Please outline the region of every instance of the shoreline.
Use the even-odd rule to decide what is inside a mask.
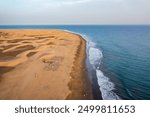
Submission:
[[[89,100],[93,99],[93,96],[91,83],[89,79],[89,77],[87,73],[86,60],[86,40],[81,36],[77,34],[73,33],[73,34],[77,35],[80,39],[80,45],[79,43],[78,48],[76,52],[76,55],[73,68],[71,69],[73,69],[71,73],[72,78],[68,85],[72,92],[68,95],[66,99],[70,99],[83,100]],[[80,85],[78,88],[77,86],[76,88],[76,84]],[[78,73],[77,75],[77,71],[80,71],[79,75]],[[75,85],[75,86],[71,86],[74,85]],[[76,66],[78,67],[75,67]],[[79,78],[76,78],[77,77]]]
[[[43,100],[54,99],[66,99],[75,100],[82,99],[84,100],[89,99],[93,99],[92,88],[91,84],[88,78],[86,64],[86,42],[84,38],[77,34],[68,32],[61,30],[23,30],[25,29],[18,30],[14,29],[8,30],[4,29],[3,31],[1,28],[0,43],[0,54],[2,55],[0,59],[0,71],[2,72],[0,76],[0,99],[38,99]]]

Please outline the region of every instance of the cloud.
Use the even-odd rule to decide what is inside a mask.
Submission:
[[[41,6],[43,4],[46,6],[56,7],[60,7],[66,5],[70,5],[83,4],[94,1],[97,1],[95,0],[32,0],[34,1],[38,2],[36,3],[41,2]],[[44,3],[45,1],[45,5]]]
[[[130,24],[137,23],[135,24],[142,23],[140,24],[149,23],[150,25],[150,10],[149,3],[150,5],[150,0],[0,0],[0,24],[53,24]]]
[[[63,3],[64,4],[70,4],[68,5],[73,4],[85,3],[93,1],[94,0],[64,0]]]
[[[48,4],[59,5],[57,4],[61,5],[59,4],[64,5],[68,5],[82,3],[86,3],[92,1],[97,1],[95,0],[26,0],[26,2],[33,2],[35,4]]]

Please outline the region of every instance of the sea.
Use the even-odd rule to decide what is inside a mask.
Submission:
[[[150,100],[150,25],[0,25],[0,29],[59,29],[74,33],[79,34],[87,41],[86,52],[87,57],[86,61],[88,72],[89,78],[92,84],[92,88],[94,97],[94,99],[115,100]]]

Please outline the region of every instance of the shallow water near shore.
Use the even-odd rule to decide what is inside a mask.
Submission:
[[[87,39],[87,45],[88,49],[87,54],[90,66],[90,71],[95,73],[97,82],[100,87],[99,89],[101,92],[103,99],[150,99],[150,26],[95,26],[97,25],[91,26],[51,26],[47,25],[35,26],[29,26],[0,26],[0,28],[4,29],[57,29],[68,30],[80,34]],[[95,93],[99,93],[98,91]]]

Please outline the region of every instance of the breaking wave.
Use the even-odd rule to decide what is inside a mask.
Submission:
[[[90,41],[89,40],[87,45],[88,49],[88,53],[89,61],[93,68],[96,72],[97,80],[100,87],[100,90],[102,94],[102,98],[105,100],[113,100],[120,99],[119,96],[118,96],[112,91],[115,89],[115,85],[112,83],[108,77],[106,77],[100,69],[101,61],[103,59],[103,55],[101,50],[97,48],[96,49],[96,44]]]

